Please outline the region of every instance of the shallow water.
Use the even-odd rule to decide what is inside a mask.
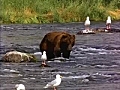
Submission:
[[[63,76],[61,85],[58,88],[58,90],[120,90],[120,33],[97,33],[99,34],[83,35],[76,35],[76,42],[72,52],[69,60],[63,61],[56,60],[54,61],[50,61],[46,62],[52,67],[45,68],[41,68],[39,67],[41,63],[40,56],[38,55],[35,56],[40,60],[38,62],[34,63],[10,63],[0,62],[0,90],[14,90],[15,88],[14,89],[15,84],[22,83],[25,85],[27,90],[46,90],[42,88],[50,81],[54,79],[56,74],[58,73],[62,75]],[[28,25],[15,24],[7,25],[1,25],[0,31],[1,33],[1,39],[0,54],[1,54],[0,58],[8,51],[12,49],[16,49],[22,51],[28,52],[33,54],[34,53],[39,52],[39,43],[46,33],[53,31],[67,31],[68,33],[75,34],[80,30],[84,29],[83,23],[69,23],[67,24],[44,24],[40,25],[36,24]],[[91,26],[91,28],[101,27],[105,27],[104,22],[93,22]],[[120,22],[113,22],[111,27],[120,29]],[[86,77],[92,77],[92,79],[86,79]],[[45,89],[48,90],[53,90],[51,89]]]

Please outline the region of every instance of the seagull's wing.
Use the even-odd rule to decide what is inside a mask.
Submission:
[[[54,86],[53,85],[57,83],[56,80],[56,79],[52,81],[47,84]]]
[[[55,83],[56,85],[56,79],[52,81],[47,84],[44,88],[52,87]]]

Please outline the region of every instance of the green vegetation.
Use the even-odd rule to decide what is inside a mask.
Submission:
[[[112,20],[120,20],[120,0],[0,0],[0,23],[54,23],[58,22],[62,23],[67,22],[75,22],[84,21],[88,15],[90,18],[90,20],[98,21],[103,20],[105,21],[108,15],[112,17]]]

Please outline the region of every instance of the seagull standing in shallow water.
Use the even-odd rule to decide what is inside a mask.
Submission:
[[[85,23],[84,22],[85,28],[85,30],[83,30],[83,33],[88,33],[90,30],[90,22],[89,17],[87,17]]]
[[[56,87],[61,84],[61,80],[62,76],[61,77],[58,73],[56,76],[56,79],[50,82],[44,87],[42,88],[46,88],[53,87],[54,89],[55,90],[56,90]]]
[[[111,29],[110,24],[111,26],[111,18],[112,17],[108,16],[106,22],[106,29],[109,30]]]
[[[17,90],[25,90],[25,86],[22,84],[17,84],[15,85],[16,89]]]
[[[46,65],[47,55],[46,56],[46,51],[43,51],[43,53],[41,57],[42,61],[43,60],[42,64],[45,65]]]

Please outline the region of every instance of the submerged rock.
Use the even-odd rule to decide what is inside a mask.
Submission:
[[[23,62],[36,62],[37,60],[35,56],[34,55],[30,55],[30,54],[17,51],[9,51],[11,52],[7,52],[2,58],[2,61],[7,62],[18,62],[16,63]]]
[[[106,32],[104,33],[109,33],[120,32],[120,29],[114,28],[107,29],[105,28],[93,28],[92,31],[94,31],[96,33],[104,32],[102,33]]]
[[[46,64],[44,64],[42,63],[39,67],[43,68],[46,67],[52,67]]]
[[[95,32],[91,30],[90,31],[82,30],[78,32],[77,31],[77,35],[81,35],[88,34],[95,34]]]
[[[120,32],[120,29],[114,28],[107,29],[105,28],[92,28],[90,31],[84,32],[86,30],[82,30],[78,32],[77,31],[77,35],[90,34],[103,33],[109,33]]]

